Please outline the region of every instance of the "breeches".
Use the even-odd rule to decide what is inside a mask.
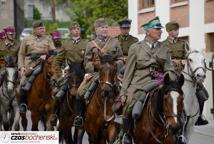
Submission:
[[[135,103],[140,99],[145,99],[146,97],[146,92],[142,90],[136,89],[134,89],[130,87],[127,89],[127,97],[126,102],[123,109],[123,115],[126,117],[128,117],[131,112],[132,109]]]

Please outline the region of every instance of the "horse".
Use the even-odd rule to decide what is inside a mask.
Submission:
[[[164,77],[164,81],[162,85],[163,86],[158,87],[150,92],[147,99],[145,104],[144,109],[140,117],[135,122],[131,128],[130,133],[132,133],[133,137],[135,143],[140,144],[175,144],[177,139],[177,135],[179,130],[182,129],[182,124],[183,102],[183,94],[182,89],[181,89],[184,82],[184,78],[182,74],[179,79],[180,80],[174,81],[170,80],[169,76],[167,73]]]
[[[39,64],[41,67],[41,71],[35,78],[32,84],[31,88],[27,93],[27,98],[28,108],[31,112],[32,128],[33,131],[37,131],[38,129],[38,123],[40,119],[42,121],[44,125],[44,129],[52,130],[53,128],[50,122],[50,118],[52,111],[51,112],[53,105],[53,101],[51,92],[52,92],[51,82],[52,70],[52,64],[53,56],[49,57],[45,60],[40,59],[40,63]],[[26,112],[21,114],[23,129],[26,130],[27,126]]]
[[[184,70],[182,72],[185,78],[185,81],[183,86],[182,89],[184,93],[184,106],[187,117],[186,123],[186,127],[184,129],[184,133],[187,143],[188,143],[193,132],[193,128],[199,116],[199,112],[200,112],[198,100],[196,96],[196,91],[197,83],[202,82],[203,82],[206,76],[206,70],[205,59],[202,53],[196,50],[192,50],[187,53],[187,58],[186,62],[184,66]]]
[[[75,127],[74,134],[74,136],[72,136],[72,132],[71,129],[73,126],[74,119],[76,115],[75,106],[75,102],[77,102],[77,92],[78,88],[82,81],[85,73],[82,64],[70,64],[69,67],[70,68],[66,68],[68,72],[64,73],[64,79],[67,84],[68,84],[68,88],[65,94],[65,98],[64,99],[60,105],[59,120],[59,124],[60,138],[63,137],[67,144],[73,144],[71,143],[77,144],[81,144],[84,133],[84,128],[79,128]]]
[[[96,89],[92,95],[89,101],[89,103],[86,107],[85,114],[85,129],[89,137],[89,143],[92,144],[105,144],[106,142],[111,143],[115,141],[117,134],[119,131],[119,124],[117,124],[113,121],[114,119],[112,108],[111,108],[114,102],[115,96],[119,93],[116,84],[115,86],[116,80],[116,73],[117,71],[116,64],[112,58],[108,55],[100,56],[100,58],[99,73],[99,79],[98,84]]]
[[[18,74],[18,70],[16,66],[16,58],[11,56],[9,56],[4,58],[5,62],[5,67],[1,70],[3,70],[2,75],[3,73],[2,77],[0,91],[0,130],[2,127],[2,123],[5,131],[12,130],[13,126],[15,130],[19,130],[19,121],[20,117],[18,103],[15,96],[16,94],[15,88],[17,85]]]

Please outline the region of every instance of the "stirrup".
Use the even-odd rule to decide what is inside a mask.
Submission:
[[[26,113],[28,108],[27,109],[27,105],[25,103],[22,103],[22,105],[21,103],[19,107],[20,113]]]
[[[73,126],[78,127],[82,127],[83,125],[83,120],[82,116],[76,116],[74,119]]]

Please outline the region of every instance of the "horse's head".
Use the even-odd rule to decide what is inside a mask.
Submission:
[[[82,64],[70,64],[69,67],[68,73],[65,73],[65,78],[68,78],[69,86],[70,86],[70,90],[69,90],[71,95],[76,95],[77,90],[82,81],[84,77],[85,72]]]
[[[99,74],[100,84],[102,92],[102,95],[105,96],[112,96],[113,89],[115,81],[116,72],[117,72],[116,64],[113,59],[110,55],[102,55],[104,56],[100,57],[100,61]]]
[[[206,76],[206,72],[205,59],[201,52],[194,50],[196,51],[189,51],[187,54],[187,61],[186,68],[188,72],[188,73],[194,81],[199,82],[203,82]]]
[[[163,101],[163,110],[164,116],[166,120],[167,126],[172,129],[175,130],[179,129],[181,126],[181,118],[183,111],[184,108],[183,103],[183,93],[181,88],[184,82],[184,77],[182,74],[179,79],[175,81],[170,80],[168,73],[164,78],[164,85],[162,89]]]
[[[5,62],[5,80],[8,92],[13,92],[15,88],[18,77],[18,70],[16,66],[16,57],[8,56],[4,58]]]

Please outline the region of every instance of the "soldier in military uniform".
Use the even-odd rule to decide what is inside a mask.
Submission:
[[[87,73],[91,73],[98,72],[99,64],[100,62],[99,57],[99,53],[103,54],[103,55],[107,54],[112,56],[116,61],[118,67],[118,71],[121,68],[124,63],[123,58],[123,54],[119,41],[115,38],[110,37],[108,34],[108,25],[107,21],[103,18],[99,18],[101,19],[96,20],[94,25],[97,37],[93,40],[89,42],[88,42],[85,55],[84,60],[85,69]]]
[[[0,73],[0,86],[3,78],[4,73],[5,72],[1,70],[4,68],[4,57],[7,56],[11,56],[15,57],[15,63],[17,60],[17,55],[20,45],[20,43],[19,42],[15,40],[15,28],[13,27],[6,27],[5,29],[4,27],[4,32],[2,32],[2,40],[0,40],[0,70],[1,68]]]
[[[179,38],[178,39],[179,31],[179,24],[176,22],[171,21],[173,22],[168,22],[165,27],[166,27],[166,31],[168,32],[168,36],[166,40],[162,42],[169,48],[171,55],[172,59],[177,60],[185,60],[186,58],[186,53],[189,49],[189,46],[187,42]],[[196,125],[204,125],[208,124],[208,122],[204,117],[202,114],[204,106],[204,102],[208,99],[209,96],[207,91],[203,84],[201,83],[197,85],[196,96],[197,96],[199,103],[200,111],[200,115],[196,123]],[[179,65],[178,63],[177,65]]]
[[[78,90],[80,96],[85,96],[84,97],[87,101],[90,96],[97,87],[97,82],[99,78],[99,76],[98,72],[100,64],[100,60],[99,56],[102,55],[110,55],[116,63],[117,64],[117,68],[118,72],[121,67],[122,67],[124,63],[123,58],[123,53],[119,43],[118,39],[110,37],[108,34],[108,25],[107,21],[103,18],[100,18],[95,21],[94,26],[96,34],[97,37],[93,40],[88,42],[86,48],[86,50],[84,58],[84,65],[86,73],[83,81],[80,86]],[[86,93],[84,90],[88,85],[88,79],[92,78],[93,77],[94,78],[93,82],[88,86]],[[80,91],[84,91],[83,94],[84,95],[80,94],[83,92]]]
[[[72,22],[70,25],[69,30],[70,28],[71,37],[63,42],[62,47],[55,59],[54,65],[56,73],[59,76],[55,76],[57,77],[61,76],[61,70],[63,65],[70,65],[72,69],[72,65],[80,65],[80,68],[82,65],[82,72],[84,73],[83,61],[84,59],[85,50],[87,42],[87,40],[81,38],[81,30],[80,26],[78,22]],[[60,103],[64,97],[64,93],[60,93],[60,90],[59,91],[59,93],[56,93],[55,102],[53,111],[54,115],[53,115],[51,120],[52,122],[52,124],[56,124],[57,119],[60,105]],[[74,121],[74,125],[82,125],[83,121],[82,123],[81,112],[83,111],[81,105],[81,101],[78,99],[76,99],[76,111],[78,116],[76,117]],[[60,89],[64,89],[63,91],[64,91],[68,88],[63,88],[66,86],[62,85]]]
[[[54,45],[58,50],[62,48],[62,44],[61,35],[59,31],[55,31],[51,33],[51,35]]]
[[[157,41],[160,39],[162,31],[161,30],[162,26],[158,17],[157,16],[143,25],[146,35],[144,40],[136,43],[131,46],[128,53],[128,59],[127,59],[125,72],[122,84],[122,88],[120,94],[120,100],[122,104],[123,108],[123,124],[119,138],[122,139],[122,143],[131,143],[131,137],[129,133],[128,133],[130,125],[131,120],[131,113],[130,109],[134,106],[133,111],[134,112],[135,107],[137,104],[137,110],[139,110],[139,113],[133,113],[134,119],[138,117],[142,113],[143,109],[144,102],[146,98],[146,91],[149,91],[158,86],[154,85],[145,91],[145,88],[146,85],[150,84],[151,80],[155,79],[159,76],[152,72],[156,72],[163,73],[168,72],[171,79],[175,79],[176,77],[174,72],[174,68],[171,61],[169,52],[168,48],[164,46],[161,42]]]
[[[9,56],[7,55],[14,56],[16,57],[20,46],[20,43],[19,42],[15,40],[15,28],[11,27],[8,27],[4,28],[4,30],[5,36],[3,41],[2,39],[0,53],[0,57],[3,58],[5,56]]]
[[[50,36],[46,35],[46,30],[44,25],[42,21],[40,20],[33,22],[33,34],[23,39],[22,43],[21,44],[20,49],[18,53],[18,67],[20,71],[21,76],[20,87],[20,111],[21,113],[25,113],[27,110],[27,103],[26,105],[27,97],[27,91],[29,91],[29,87],[31,87],[32,80],[30,81],[31,78],[26,78],[26,75],[30,72],[34,70],[34,68],[38,62],[38,58],[36,59],[32,58],[32,55],[38,55],[39,57],[39,59],[41,59],[45,60],[47,56],[49,51],[55,51],[56,49]],[[27,86],[27,84],[30,84],[30,86]]]
[[[131,24],[132,21],[128,19],[125,19],[120,21],[117,23],[121,26],[120,27],[121,34],[116,37],[119,40],[121,48],[122,48],[123,53],[124,57],[127,57],[128,56],[128,52],[131,45],[137,42],[138,42],[138,38],[135,37],[129,34],[130,30]]]

